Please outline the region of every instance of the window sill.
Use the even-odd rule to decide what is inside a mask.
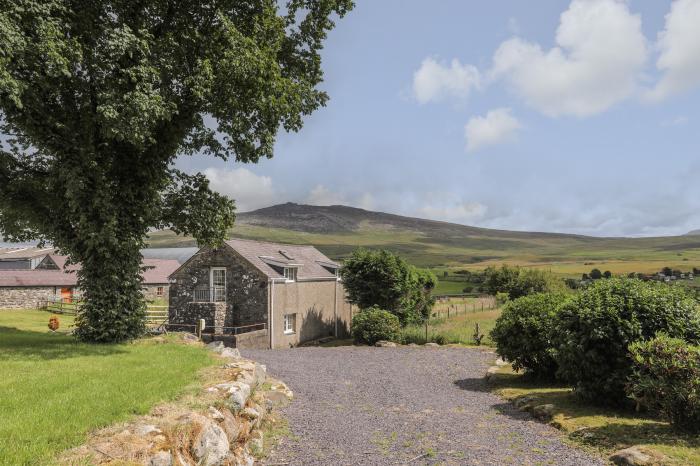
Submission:
[[[295,334],[295,331],[284,331],[284,333],[283,331],[284,335],[291,335]]]

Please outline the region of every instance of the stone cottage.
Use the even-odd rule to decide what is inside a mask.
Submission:
[[[239,239],[227,240],[220,248],[202,248],[170,276],[169,321],[173,328],[191,331],[199,319],[204,319],[207,327],[217,334],[234,334],[237,346],[273,348],[291,347],[306,341],[328,336],[344,336],[348,334],[353,310],[345,298],[345,291],[337,273],[340,266],[312,246],[290,245]]]
[[[75,271],[79,269],[80,265],[66,265],[67,257],[55,254],[46,254],[33,269],[0,269],[0,309],[32,309],[40,307],[48,301],[56,301],[71,302],[80,296],[80,292],[77,286],[77,276]],[[142,275],[143,279],[143,291],[147,300],[168,299],[168,276],[179,267],[179,262],[175,260],[153,259],[143,259],[143,265],[145,269]]]

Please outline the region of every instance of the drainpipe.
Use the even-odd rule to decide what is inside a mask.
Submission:
[[[268,326],[268,331],[270,335],[270,349],[274,349],[274,331],[273,333],[274,328],[273,324],[274,308],[274,283],[275,283],[274,279],[269,279],[270,288],[269,286],[270,292],[270,312],[268,321],[269,325]]]
[[[337,309],[338,301],[337,297],[338,293],[338,283],[337,278],[334,282],[334,335],[336,339],[338,336],[338,324]]]

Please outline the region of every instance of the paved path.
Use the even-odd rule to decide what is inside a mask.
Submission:
[[[493,355],[473,349],[453,348],[392,348],[342,347],[338,348],[301,348],[285,350],[243,351],[244,356],[266,364],[270,374],[286,382],[295,394],[294,400],[285,410],[293,435],[282,440],[266,464],[313,465],[387,465],[391,464],[528,465],[543,464],[566,465],[596,465],[604,462],[563,443],[561,434],[553,428],[535,421],[487,391],[483,376]]]

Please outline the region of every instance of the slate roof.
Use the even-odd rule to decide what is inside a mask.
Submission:
[[[73,272],[81,267],[78,265],[68,266],[68,270],[45,270],[41,269],[27,270],[0,270],[0,287],[26,287],[49,286],[64,286],[68,287],[77,285],[77,275]],[[168,284],[168,278],[180,265],[177,260],[149,259],[143,259],[143,266],[148,267],[143,273],[143,285],[161,285]],[[53,256],[54,262],[65,264],[65,256]]]
[[[224,242],[269,278],[284,278],[283,270],[285,266],[297,268],[297,279],[335,278],[335,273],[328,269],[341,266],[332,261],[314,247],[309,245],[292,245],[240,239],[234,239]]]
[[[12,260],[29,259],[47,255],[55,252],[54,247],[46,247],[42,248],[36,247],[21,247],[19,248],[0,248],[0,260]]]

